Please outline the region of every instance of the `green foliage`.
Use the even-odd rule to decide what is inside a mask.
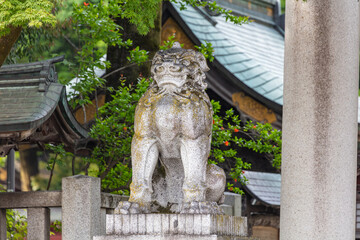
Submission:
[[[171,0],[172,2],[181,4],[180,5],[180,10],[185,10],[187,5],[201,7],[206,7],[211,11],[222,15],[225,17],[226,21],[229,21],[239,25],[250,22],[249,21],[249,17],[245,16],[237,16],[233,15],[231,10],[228,10],[223,8],[218,5],[217,5],[216,1],[208,1],[188,0],[181,0],[183,1],[177,0]]]
[[[13,46],[6,60],[6,64],[13,64],[21,62],[30,62],[39,60],[45,58],[44,53],[49,52],[51,45],[52,40],[53,41],[54,37],[47,28],[26,28],[22,30],[22,31],[18,39]]]
[[[11,209],[6,209],[7,232],[7,239],[14,240],[22,240],[26,238],[27,234],[27,224],[26,217],[22,215],[21,216],[18,212]],[[4,190],[1,184],[0,186],[0,192],[5,192],[5,188]]]
[[[50,226],[51,229],[55,232],[61,232],[62,230],[62,222],[57,220],[55,220]],[[54,235],[53,231],[52,233],[51,231],[50,235]]]
[[[27,234],[27,224],[26,217],[19,214],[18,212],[11,209],[7,209],[6,211],[7,227],[7,239],[20,240],[22,240],[26,238]]]
[[[136,104],[149,85],[149,81],[142,79],[134,86],[126,86],[123,84],[118,90],[113,93],[112,100],[99,109],[99,115],[94,126],[91,129],[90,137],[99,140],[99,144],[94,150],[91,157],[87,161],[92,163],[96,163],[99,167],[98,175],[102,180],[103,191],[114,192],[122,194],[128,194],[128,189],[131,178],[131,170],[130,166],[131,162],[131,140],[134,133],[134,117]]]
[[[213,57],[214,50],[212,46],[212,43],[205,41],[205,46],[202,42],[201,46],[194,46],[198,51],[202,53],[205,57],[207,59],[211,62],[214,60],[214,55]],[[173,36],[169,36],[167,40],[165,41],[163,41],[163,43],[160,47],[161,50],[165,50],[171,48],[176,41],[175,38],[174,34]],[[180,45],[182,48],[184,44],[180,44]]]
[[[251,121],[246,123],[244,127],[244,132],[251,135],[251,140],[245,140],[236,142],[239,146],[248,148],[249,149],[266,155],[271,162],[272,160],[272,164],[275,168],[280,169],[281,165],[281,151],[282,141],[281,137],[282,133],[280,130],[274,128],[268,123],[264,124],[258,123],[255,124]]]
[[[233,109],[227,110],[224,118],[219,115],[221,107],[219,102],[212,101],[213,111],[214,111],[212,137],[212,148],[210,153],[209,162],[215,164],[222,163],[226,161],[231,162],[232,167],[230,172],[228,174],[232,177],[234,182],[246,184],[246,179],[243,170],[252,168],[250,164],[242,160],[238,155],[237,149],[242,148],[246,148],[266,155],[267,159],[272,162],[273,166],[280,169],[281,159],[281,131],[273,128],[269,123],[265,124],[248,122],[244,125],[242,125],[238,115],[234,113]],[[228,183],[227,186],[229,190],[242,195],[243,191],[239,188],[234,186],[234,184]]]
[[[64,163],[63,159],[64,159],[69,156],[73,156],[73,154],[69,152],[65,151],[64,146],[63,144],[57,145],[48,144],[47,143],[46,148],[55,154],[53,157],[53,155],[48,159],[47,166],[47,170],[49,170],[53,169],[55,164],[62,166],[64,165]]]
[[[44,25],[55,25],[56,21],[55,16],[51,14],[54,5],[51,1],[47,0],[35,0],[37,1],[29,0],[21,0],[23,1],[15,0],[0,0],[0,37],[5,35],[10,32],[10,27],[24,26],[40,28]]]
[[[214,55],[213,57],[214,50],[211,43],[206,41],[205,42],[206,45],[205,46],[202,42],[201,45],[202,46],[195,46],[196,49],[204,55],[206,59],[208,59],[211,63],[214,59]]]
[[[84,163],[84,159],[80,157],[77,157],[73,154],[65,150],[63,145],[56,145],[49,144],[45,145],[46,151],[42,153],[41,152],[42,156],[38,156],[46,161],[39,161],[39,169],[47,169],[51,177],[45,178],[46,174],[43,174],[31,177],[31,185],[33,191],[56,190],[61,190],[61,179],[70,175],[85,174]],[[95,167],[92,165],[91,169]]]
[[[175,37],[173,34],[171,37],[170,35],[166,41],[163,41],[163,43],[160,47],[160,50],[165,50],[171,48],[175,42],[176,42]],[[180,44],[180,45],[182,48],[184,44]]]
[[[99,47],[99,41],[109,45],[119,45],[123,46],[127,45],[131,45],[131,41],[123,42],[120,32],[119,33],[120,27],[111,19],[111,14],[120,15],[121,9],[117,4],[103,4],[102,1],[98,4],[86,3],[85,1],[83,5],[73,5],[73,18],[74,30],[76,31],[80,45],[81,45],[74,60],[80,64],[74,70],[74,77],[81,79],[73,87],[75,96],[74,97],[73,106],[91,104],[89,94],[94,92],[96,88],[104,86],[105,81],[97,76],[95,73],[96,68],[104,69],[109,66],[109,62],[104,62],[99,59],[105,54]],[[79,99],[75,97],[80,96]]]
[[[65,151],[64,146],[63,144],[57,145],[46,144],[46,148],[49,150],[53,152],[54,152],[55,156],[54,157],[52,156],[48,159],[47,164],[47,170],[51,171],[50,173],[50,177],[48,182],[47,189],[48,191],[50,188],[50,186],[51,182],[55,167],[56,164],[60,166],[64,166],[64,162],[63,160],[67,158],[65,157],[71,156],[69,157],[74,157],[74,155],[72,153]]]
[[[154,22],[157,16],[157,11],[160,6],[161,0],[138,0],[136,1],[119,1],[124,6],[123,11],[121,17],[124,18],[129,19],[130,23],[136,25],[139,33],[144,35],[148,33],[151,28],[154,28]]]
[[[2,168],[6,166],[6,157],[0,157],[0,168]]]
[[[281,0],[281,12],[284,13],[285,13],[285,0]]]
[[[137,63],[139,65],[147,61],[148,61],[148,52],[145,50],[140,50],[139,46],[138,46],[131,51],[130,52],[130,57],[127,57],[127,60],[132,63]]]

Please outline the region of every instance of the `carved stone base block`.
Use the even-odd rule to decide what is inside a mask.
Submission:
[[[227,236],[207,235],[209,236],[189,235],[137,235],[125,236],[121,235],[110,235],[106,236],[99,236],[92,238],[95,240],[260,240],[258,239],[245,237]]]
[[[128,215],[112,214],[108,214],[106,221],[106,230],[107,236],[102,236],[94,237],[94,240],[114,240],[121,239],[132,240],[145,239],[168,240],[193,239],[206,240],[210,239],[233,240],[247,239],[247,218],[222,215],[198,214],[132,214]]]

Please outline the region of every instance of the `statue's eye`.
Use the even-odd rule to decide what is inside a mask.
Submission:
[[[164,71],[164,67],[162,66],[158,66],[155,68],[156,72],[160,72]]]

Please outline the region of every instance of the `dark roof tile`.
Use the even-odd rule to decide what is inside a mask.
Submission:
[[[250,192],[253,196],[265,204],[277,207],[281,206],[280,205],[281,181],[281,174],[249,171],[245,171],[244,175],[248,181],[246,185],[245,184],[245,189]]]
[[[55,75],[55,69],[53,64],[63,60],[63,56],[39,62],[25,64],[5,65],[0,68],[0,132],[23,131],[39,127],[43,123],[52,115],[57,106],[61,106],[68,103],[60,101],[65,93],[64,86],[58,83],[53,77]],[[87,133],[83,130],[81,126],[74,122],[73,118],[67,123],[72,126],[75,124],[81,134],[78,136],[86,137]],[[64,111],[64,114],[73,116],[70,111]],[[69,119],[72,117],[64,115],[64,118]]]

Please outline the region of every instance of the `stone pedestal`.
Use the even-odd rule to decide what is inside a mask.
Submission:
[[[197,239],[206,240],[214,239],[233,240],[247,239],[247,219],[243,217],[238,217],[222,215],[198,214],[134,214],[128,215],[112,214],[108,214],[106,221],[106,236],[100,236],[94,237],[94,240],[138,240],[143,239],[170,240],[182,240],[189,239],[193,240]]]
[[[324,240],[355,239],[355,222],[357,137],[358,127],[357,120],[359,61],[359,2],[355,0],[348,1],[330,0],[298,0],[286,1],[285,58],[284,85],[282,174],[280,240]]]

